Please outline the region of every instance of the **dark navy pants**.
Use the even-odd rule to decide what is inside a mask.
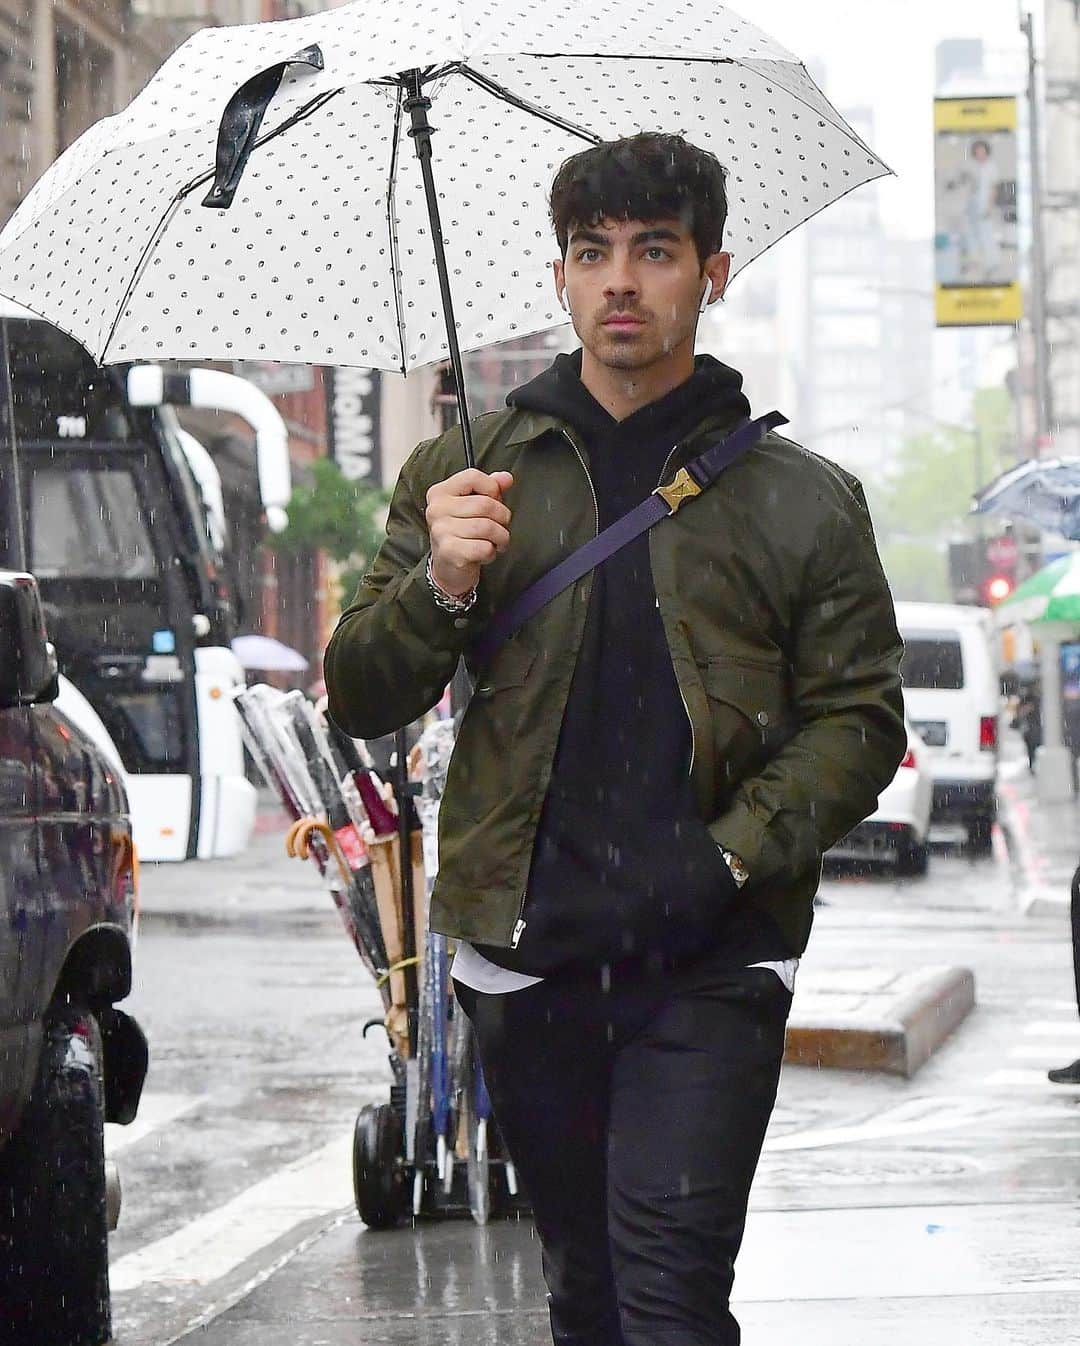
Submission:
[[[506,994],[488,994],[454,983],[459,1002],[473,1022],[498,1125],[534,1208],[556,1346],[737,1346],[741,1331],[729,1308],[734,1262],[742,1239],[749,1191],[776,1094],[791,995],[772,969],[720,968],[709,958],[659,976],[590,973],[552,977],[533,987]]]

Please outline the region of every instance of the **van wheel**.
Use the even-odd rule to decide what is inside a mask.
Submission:
[[[63,1342],[65,1346],[101,1346],[111,1335],[108,1265],[106,1174],[103,1143],[104,1110],[100,1036],[94,1016],[70,1006],[54,1011],[46,1023],[36,1083],[19,1128],[0,1156],[0,1343]]]
[[[980,815],[969,820],[968,825],[968,849],[971,854],[977,856],[986,856],[992,852],[992,832],[994,819],[986,815]]]
[[[899,850],[897,858],[896,871],[899,876],[910,877],[922,877],[927,873],[929,860],[929,846],[924,842],[919,842],[913,838],[905,840]]]

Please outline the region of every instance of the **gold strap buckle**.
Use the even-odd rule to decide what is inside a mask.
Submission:
[[[674,514],[687,501],[694,498],[700,494],[702,488],[691,476],[685,467],[679,469],[672,481],[666,486],[656,488],[653,493],[659,495],[669,507],[669,513]]]

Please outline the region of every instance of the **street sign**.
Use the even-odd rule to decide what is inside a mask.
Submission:
[[[310,391],[314,386],[314,371],[311,365],[293,365],[253,361],[233,361],[234,373],[245,378],[270,397]]]
[[[986,559],[995,568],[1010,569],[1016,566],[1019,558],[1019,545],[1014,537],[1007,535],[988,539],[986,543]]]

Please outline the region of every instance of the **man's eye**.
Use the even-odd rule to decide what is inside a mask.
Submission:
[[[653,246],[648,249],[648,252],[658,254],[665,259],[670,255],[666,249],[658,246]]]
[[[597,249],[593,248],[589,248],[587,249],[583,249],[578,255],[578,261],[585,261],[591,255],[599,255]]]

